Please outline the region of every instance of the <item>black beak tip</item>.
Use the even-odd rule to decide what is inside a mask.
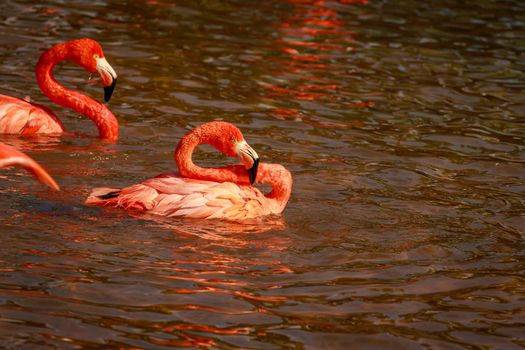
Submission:
[[[253,165],[249,170],[248,168],[248,172],[250,183],[251,184],[253,185],[255,181],[257,176],[257,172],[259,163],[259,159],[255,159]]]
[[[108,102],[110,100],[117,82],[117,79],[115,78],[110,86],[104,86],[104,98],[105,102]]]

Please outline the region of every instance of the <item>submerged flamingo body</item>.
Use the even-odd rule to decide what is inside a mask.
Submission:
[[[59,190],[59,187],[53,179],[38,163],[28,156],[14,148],[10,146],[0,143],[0,168],[8,167],[13,166],[20,166],[31,172],[39,181],[43,183],[56,190]]]
[[[85,38],[71,41],[53,46],[42,54],[36,66],[36,77],[40,88],[53,102],[73,110],[89,118],[96,124],[101,138],[114,141],[118,139],[118,123],[115,117],[105,105],[85,95],[65,88],[56,81],[53,74],[53,70],[56,64],[62,61],[72,61],[92,73],[99,72],[104,86],[106,102],[110,99],[116,82],[116,73],[106,60],[99,44],[93,40]],[[63,125],[56,115],[47,107],[21,99],[0,94],[0,133],[9,134],[61,134],[65,131]]]
[[[211,122],[199,126],[183,137],[176,150],[175,157],[180,174],[174,173],[163,174],[135,185],[122,189],[100,188],[93,191],[86,201],[86,204],[120,208],[164,216],[203,219],[219,219],[233,221],[242,221],[272,214],[280,214],[284,209],[291,194],[292,178],[290,172],[279,164],[258,163],[258,156],[244,140],[239,130],[231,124],[223,122]],[[227,155],[240,157],[243,165],[232,165],[220,168],[201,168],[193,164],[191,156],[196,145],[209,143]],[[271,184],[272,190],[267,196],[251,185],[254,181]]]

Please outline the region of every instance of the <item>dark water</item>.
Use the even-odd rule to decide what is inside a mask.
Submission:
[[[141,348],[304,349],[518,349],[525,346],[524,256],[525,126],[525,3],[518,1],[223,1],[39,1],[4,1],[0,15],[0,93],[31,98],[52,107],[62,119],[71,134],[56,138],[0,137],[39,160],[54,176],[64,191],[53,194],[19,169],[1,170],[0,319],[0,347],[10,349]],[[172,151],[187,129],[216,118],[236,123],[263,160],[284,164],[294,175],[294,191],[282,219],[252,226],[179,220],[153,220],[82,205],[91,187],[128,185],[173,169]],[[39,91],[32,71],[41,51],[56,43],[85,36],[98,40],[120,79],[110,106],[121,123],[119,144],[110,145],[98,140],[90,122],[52,103]],[[90,76],[79,68],[64,63],[55,74],[66,85],[102,100],[102,88],[86,83]],[[212,167],[226,161],[218,153],[201,151],[196,156],[198,163]]]

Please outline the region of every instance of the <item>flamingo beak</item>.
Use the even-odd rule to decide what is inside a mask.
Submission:
[[[259,156],[244,140],[237,143],[236,146],[237,153],[248,173],[250,184],[253,184],[256,180],[259,162]]]
[[[258,168],[259,162],[259,158],[255,159],[254,160],[253,166],[249,169],[247,169],[249,177],[250,183],[251,184],[253,185],[256,179],[257,175]]]
[[[117,75],[113,68],[109,64],[105,58],[106,57],[96,58],[96,68],[101,77],[104,88],[104,99],[107,103],[110,99],[114,90],[117,80]]]

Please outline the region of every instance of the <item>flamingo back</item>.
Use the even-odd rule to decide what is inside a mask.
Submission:
[[[56,134],[63,133],[63,128],[62,124],[55,114],[49,109],[43,106],[26,101],[18,98],[2,95],[0,95],[0,133],[9,134]]]

